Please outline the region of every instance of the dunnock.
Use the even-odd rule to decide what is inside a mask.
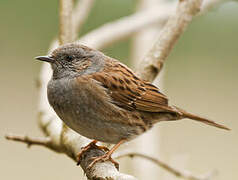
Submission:
[[[126,66],[113,58],[109,57],[98,51],[82,45],[72,43],[61,46],[55,50],[49,55],[36,57],[36,59],[50,63],[53,70],[53,75],[48,84],[48,99],[50,104],[61,119],[71,128],[80,134],[91,139],[95,139],[89,145],[85,147],[83,151],[86,151],[91,145],[95,145],[97,141],[115,144],[117,144],[103,156],[95,159],[90,166],[100,160],[112,160],[111,155],[119,145],[136,137],[149,129],[156,123],[162,121],[172,121],[187,118],[194,120],[223,129],[229,130],[228,128],[209,120],[187,112],[180,108],[168,105],[168,98],[160,92],[158,88],[152,84],[139,78]]]

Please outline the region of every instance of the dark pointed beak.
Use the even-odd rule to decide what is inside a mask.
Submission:
[[[55,61],[52,57],[48,56],[38,56],[34,58],[41,61],[43,61],[47,62],[52,63]]]

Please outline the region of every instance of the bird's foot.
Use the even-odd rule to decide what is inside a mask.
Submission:
[[[110,151],[105,154],[101,156],[95,157],[92,158],[93,161],[91,162],[87,168],[89,169],[93,167],[95,164],[96,163],[101,161],[103,162],[108,161],[108,160],[112,162],[119,171],[119,163],[118,163],[114,160],[111,158],[111,154]]]
[[[87,168],[89,169],[93,167],[95,163],[100,162],[98,161],[102,161],[104,162],[108,160],[112,162],[119,171],[119,165],[116,161],[111,158],[111,156],[116,149],[123,143],[126,141],[123,139],[121,140],[118,143],[112,147],[110,151],[106,152],[105,154],[101,156],[95,157],[92,158],[93,161],[91,162]]]
[[[109,150],[107,147],[103,146],[98,146],[95,144],[99,141],[96,140],[94,140],[91,142],[86,146],[81,148],[81,151],[78,155],[78,160],[77,164],[78,166],[81,162],[82,154],[87,151],[91,148],[95,148],[105,151],[103,152],[108,152]]]

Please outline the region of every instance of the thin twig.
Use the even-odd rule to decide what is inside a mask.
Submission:
[[[8,140],[20,142],[27,144],[28,148],[29,147],[32,145],[37,145],[47,147],[49,148],[51,143],[51,139],[49,137],[45,137],[39,138],[40,137],[35,138],[26,136],[18,135],[7,135],[4,137]]]
[[[202,0],[180,0],[176,10],[176,13],[172,16],[171,16],[166,24],[160,33],[157,41],[141,63],[141,65],[138,69],[141,79],[142,78],[149,81],[153,81],[155,78],[159,73],[163,66],[164,62],[167,58],[175,44],[179,38],[185,30],[187,26],[191,21],[194,16],[197,15],[200,10],[201,4],[202,4]]]
[[[177,177],[182,178],[189,180],[209,180],[217,174],[215,173],[217,172],[213,171],[205,175],[201,176],[196,176],[191,173],[187,171],[182,171],[175,168],[160,160],[154,157],[140,153],[136,152],[132,152],[124,151],[125,152],[116,153],[118,154],[114,155],[114,158],[117,159],[125,157],[129,157],[133,158],[134,157],[138,157],[146,159],[156,164],[169,172]]]
[[[74,32],[72,27],[73,27],[72,17],[73,5],[73,0],[59,0],[59,20],[60,18],[59,27],[60,31],[59,38],[59,43],[61,44],[70,43],[68,42],[73,42],[74,39],[73,38],[77,36],[73,35]]]

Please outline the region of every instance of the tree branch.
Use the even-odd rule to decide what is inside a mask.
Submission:
[[[51,142],[50,138],[47,137],[39,138],[40,137],[34,138],[26,136],[14,135],[7,135],[4,137],[8,140],[19,142],[21,142],[27,144],[28,148],[29,147],[32,145],[36,145],[43,146],[48,148],[52,148],[50,146]]]
[[[149,81],[153,81],[162,68],[164,62],[170,53],[173,47],[181,35],[185,30],[187,26],[191,21],[194,15],[195,16],[200,11],[201,3],[202,5],[202,0],[180,0],[175,14],[169,18],[169,19],[165,26],[160,33],[157,41],[141,63],[141,65],[138,70],[138,71],[143,79],[145,79]]]
[[[72,14],[73,6],[73,0],[59,0],[59,20],[60,18],[59,27],[60,31],[59,38],[59,43],[61,44],[70,43],[68,42],[73,42],[73,38],[77,37],[72,33],[74,33],[73,30]]]
[[[124,157],[128,157],[132,158],[134,157],[138,157],[149,160],[150,161],[156,164],[162,168],[166,170],[177,177],[189,180],[209,180],[215,176],[217,172],[213,171],[205,175],[200,176],[196,176],[191,173],[187,171],[182,171],[175,168],[160,160],[151,156],[136,152],[131,152],[125,151],[123,152],[118,153],[112,157],[116,158],[114,159],[119,159]]]

